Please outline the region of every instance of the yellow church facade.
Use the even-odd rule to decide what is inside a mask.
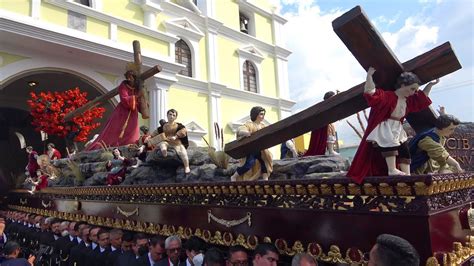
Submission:
[[[64,73],[74,76],[86,91],[100,95],[116,87],[123,78],[124,67],[128,61],[133,61],[132,40],[140,40],[144,70],[159,63],[164,70],[146,82],[149,95],[151,117],[140,122],[152,129],[157,128],[160,119],[166,118],[166,110],[173,108],[178,110],[178,121],[187,126],[190,139],[194,144],[202,146],[201,136],[218,148],[222,148],[220,142],[214,138],[217,122],[223,128],[225,143],[235,139],[235,129],[249,119],[250,108],[259,104],[267,110],[266,123],[273,123],[290,115],[294,102],[289,99],[287,60],[291,52],[284,48],[282,28],[286,22],[266,0],[54,0],[0,0],[0,23],[2,43],[0,47],[0,75],[3,89],[20,86],[0,98],[0,107],[27,109],[23,94],[15,92],[23,89],[18,80],[37,77],[54,88],[56,78],[49,76]],[[111,109],[118,101],[113,98],[106,108]]]

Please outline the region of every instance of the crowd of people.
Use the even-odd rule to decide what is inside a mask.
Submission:
[[[193,236],[183,242],[179,236],[173,235],[166,238],[161,236],[101,227],[81,222],[67,221],[54,218],[14,211],[0,211],[0,266],[31,266],[35,265],[82,266],[182,266],[218,266],[222,265],[231,266],[264,266],[289,265],[290,263],[283,260],[275,246],[270,243],[262,243],[257,246],[251,256],[249,250],[239,245],[228,247],[211,247],[201,238]],[[399,237],[391,235],[381,235],[366,258],[369,265],[387,266],[396,265],[414,266],[419,264],[419,257],[417,252],[409,242]],[[295,254],[291,261],[292,266],[315,266],[319,263],[312,255],[305,253]]]

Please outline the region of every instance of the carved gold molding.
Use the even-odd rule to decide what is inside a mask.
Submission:
[[[453,266],[460,265],[474,255],[474,236],[468,236],[465,245],[459,242],[453,242],[453,250],[450,252],[442,253],[438,253],[431,257],[426,260],[426,266]],[[438,260],[441,258],[441,262]]]
[[[121,214],[128,218],[129,217],[134,215],[139,216],[139,207],[137,207],[132,211],[125,211],[120,208],[120,206],[117,206],[116,208],[116,212],[119,214]]]
[[[247,221],[249,228],[251,225],[251,213],[249,212],[247,212],[246,216],[242,218],[235,220],[228,220],[222,219],[217,217],[212,214],[211,210],[208,210],[208,223],[211,223],[211,219],[217,223],[225,226],[228,228],[239,225]]]
[[[190,195],[206,195],[210,194],[223,195],[251,194],[264,195],[361,195],[374,196],[378,195],[387,196],[426,196],[470,188],[474,188],[474,173],[469,173],[441,175],[433,180],[431,184],[419,181],[411,183],[400,182],[396,183],[389,183],[390,179],[385,182],[381,182],[365,183],[361,185],[350,182],[333,183],[329,184],[325,183],[291,182],[274,182],[267,184],[256,184],[258,183],[244,184],[246,182],[222,184],[190,185],[182,184],[143,186],[74,187],[52,187],[44,189],[37,193],[45,193],[76,196],[87,195],[128,195],[132,196],[145,195],[155,195],[160,196],[179,195],[183,196]],[[16,192],[26,193],[26,190],[13,190]]]
[[[44,209],[39,209],[25,206],[13,205],[8,205],[9,209],[59,218],[71,221],[85,221],[89,224],[124,229],[152,234],[167,236],[176,234],[183,239],[188,239],[193,235],[200,237],[209,243],[213,244],[226,246],[241,245],[248,249],[253,250],[259,244],[259,238],[253,235],[238,234],[237,236],[229,232],[222,232],[217,230],[213,234],[211,231],[198,228],[194,230],[188,227],[168,225],[162,225],[146,222],[113,218],[73,213],[67,213]],[[364,260],[362,251],[355,248],[349,248],[344,254],[337,245],[331,245],[326,254],[319,244],[315,242],[309,243],[305,246],[302,242],[297,240],[290,246],[285,239],[277,239],[273,242],[270,237],[263,237],[262,243],[274,243],[281,255],[293,256],[298,253],[306,251],[319,260],[332,263],[359,264],[367,264]],[[474,236],[468,236],[465,246],[458,242],[453,242],[453,252],[435,254],[426,261],[425,266],[452,266],[457,265],[474,255]],[[442,263],[438,262],[441,257]]]

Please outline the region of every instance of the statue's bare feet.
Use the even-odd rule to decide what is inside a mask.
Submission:
[[[264,181],[268,181],[270,174],[266,173],[264,173],[262,174],[262,178]]]
[[[141,164],[143,162],[139,159],[137,159],[137,163],[134,165],[130,167],[134,168],[138,168]]]
[[[233,182],[237,181],[237,177],[240,175],[236,172],[231,176],[231,181]]]
[[[167,151],[168,150],[165,149],[161,150],[161,152],[162,153],[163,157],[167,157]]]
[[[189,167],[185,167],[185,174],[189,174],[190,172],[190,168]]]
[[[394,170],[389,170],[388,173],[389,176],[406,175],[407,175],[406,173],[397,169],[392,169]]]

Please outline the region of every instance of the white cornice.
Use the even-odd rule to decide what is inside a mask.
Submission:
[[[178,4],[186,7],[194,12],[198,14],[201,14],[201,12],[197,6],[190,0],[177,0],[177,2]]]
[[[245,124],[246,122],[251,121],[250,117],[246,115],[247,116],[242,117],[242,118],[228,123],[229,128],[231,129],[233,133],[237,133],[239,127]],[[262,122],[265,126],[269,126],[271,124],[268,120],[264,119]]]
[[[173,17],[183,17],[183,16],[187,18],[194,23],[199,26],[203,29],[205,25],[204,24],[204,16],[200,14],[198,14],[188,9],[174,3],[167,1],[163,1],[160,5],[163,9],[163,13],[167,15],[169,15]]]
[[[95,18],[99,20],[115,24],[118,26],[149,36],[154,38],[168,42],[175,42],[179,40],[179,39],[172,35],[161,32],[141,25],[134,24],[124,20],[101,12],[89,7],[76,3],[71,0],[63,1],[65,0],[44,0],[53,5],[85,15],[91,17]]]
[[[24,37],[29,38],[31,42],[38,40],[84,51],[128,62],[133,58],[133,53],[131,47],[127,47],[111,41],[89,35],[83,32],[71,30],[41,21],[35,20],[29,17],[22,17],[6,11],[0,10],[0,27],[2,30],[2,41],[7,41],[4,36],[11,34]],[[184,67],[174,62],[168,57],[164,57],[158,54],[142,54],[142,61],[144,66],[150,67],[158,64],[162,66],[165,72],[176,73]]]
[[[161,7],[157,4],[153,2],[150,0],[132,0],[132,3],[139,5],[143,10],[155,12],[157,14],[163,11]]]
[[[259,64],[263,61],[264,57],[264,54],[253,46],[254,45],[250,45],[245,47],[237,49],[237,52],[241,58],[252,61]]]
[[[207,17],[209,29],[210,31],[221,35],[235,41],[242,43],[243,45],[247,45],[252,44],[257,48],[269,54],[275,54],[280,57],[285,58],[289,56],[292,52],[282,47],[277,46],[267,43],[247,34],[241,32],[233,29],[223,24],[223,23],[212,18]],[[162,2],[161,5],[164,14],[174,17],[185,17],[192,22],[203,31],[205,30],[206,26],[205,22],[206,18],[178,5],[171,2]]]
[[[269,54],[276,54],[276,56],[284,57],[284,58],[288,57],[292,52],[282,47],[272,45],[262,41],[254,37],[244,33],[235,30],[223,25],[218,32],[224,36],[232,40],[236,40],[244,44],[252,44],[256,47],[265,52]]]
[[[185,17],[181,18],[166,20],[164,23],[167,31],[175,35],[186,37],[191,40],[198,41],[204,36],[204,35],[198,27],[189,20]]]
[[[285,18],[273,12],[270,12],[255,5],[247,0],[238,0],[239,7],[250,12],[257,13],[261,15],[266,17],[273,18],[282,24],[284,24],[288,21]]]
[[[222,84],[211,82],[211,94],[214,92],[223,97],[227,96],[235,99],[247,102],[250,100],[255,103],[267,105],[275,107],[282,106],[287,108],[291,108],[296,102],[286,99],[280,99],[246,91],[230,88]],[[209,93],[208,86],[207,82],[188,77],[187,76],[177,75],[178,82],[175,84],[181,88],[203,93]]]
[[[194,121],[192,121],[184,124],[189,134],[191,131],[192,133],[197,134],[204,136],[207,132],[205,129],[196,122]]]
[[[155,12],[157,14],[161,12],[162,12],[162,7],[161,9],[160,5],[155,3],[150,0],[132,0],[132,3],[139,5],[143,10]]]

